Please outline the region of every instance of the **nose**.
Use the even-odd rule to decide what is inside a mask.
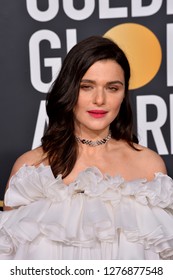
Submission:
[[[103,105],[104,103],[105,105],[105,97],[106,99],[104,89],[100,88],[101,89],[96,89],[95,93],[94,94],[93,103],[99,106]]]

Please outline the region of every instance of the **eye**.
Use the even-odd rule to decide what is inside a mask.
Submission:
[[[92,86],[88,84],[81,84],[80,87],[82,90],[88,91],[92,89]]]
[[[109,90],[113,92],[116,92],[119,88],[116,86],[109,86],[108,89]]]

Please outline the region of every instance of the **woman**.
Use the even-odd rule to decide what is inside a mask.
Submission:
[[[122,50],[111,40],[97,36],[93,36],[78,43],[66,56],[61,70],[48,95],[46,107],[49,120],[47,129],[43,137],[41,146],[22,155],[15,163],[11,173],[6,192],[4,210],[1,216],[0,246],[1,258],[22,259],[151,259],[170,258],[173,254],[173,219],[170,212],[173,207],[173,182],[166,174],[165,164],[158,154],[145,147],[140,146],[133,132],[132,114],[128,94],[128,87],[130,75],[130,69],[128,61]]]

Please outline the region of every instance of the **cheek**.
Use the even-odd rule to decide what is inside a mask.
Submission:
[[[80,111],[81,109],[82,111],[82,104],[81,106],[80,102],[78,102],[75,107],[74,110],[74,114],[77,115]]]
[[[111,101],[112,107],[116,110],[120,108],[122,103],[124,99],[124,97],[120,97],[120,98],[117,99],[117,98],[113,101]]]
[[[76,111],[76,113],[80,112],[84,111],[83,112],[85,111],[87,107],[89,102],[87,96],[79,96],[77,103],[74,109],[74,114]]]
[[[85,103],[86,105],[87,98],[83,95],[79,94],[78,101],[77,100],[76,106],[77,108],[81,108],[84,107]]]

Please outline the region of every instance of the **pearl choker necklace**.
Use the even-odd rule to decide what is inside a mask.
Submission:
[[[80,143],[88,145],[94,147],[99,145],[106,144],[111,138],[111,131],[109,131],[109,133],[107,137],[100,140],[95,141],[84,139],[79,138],[81,137],[75,136],[77,141]]]

